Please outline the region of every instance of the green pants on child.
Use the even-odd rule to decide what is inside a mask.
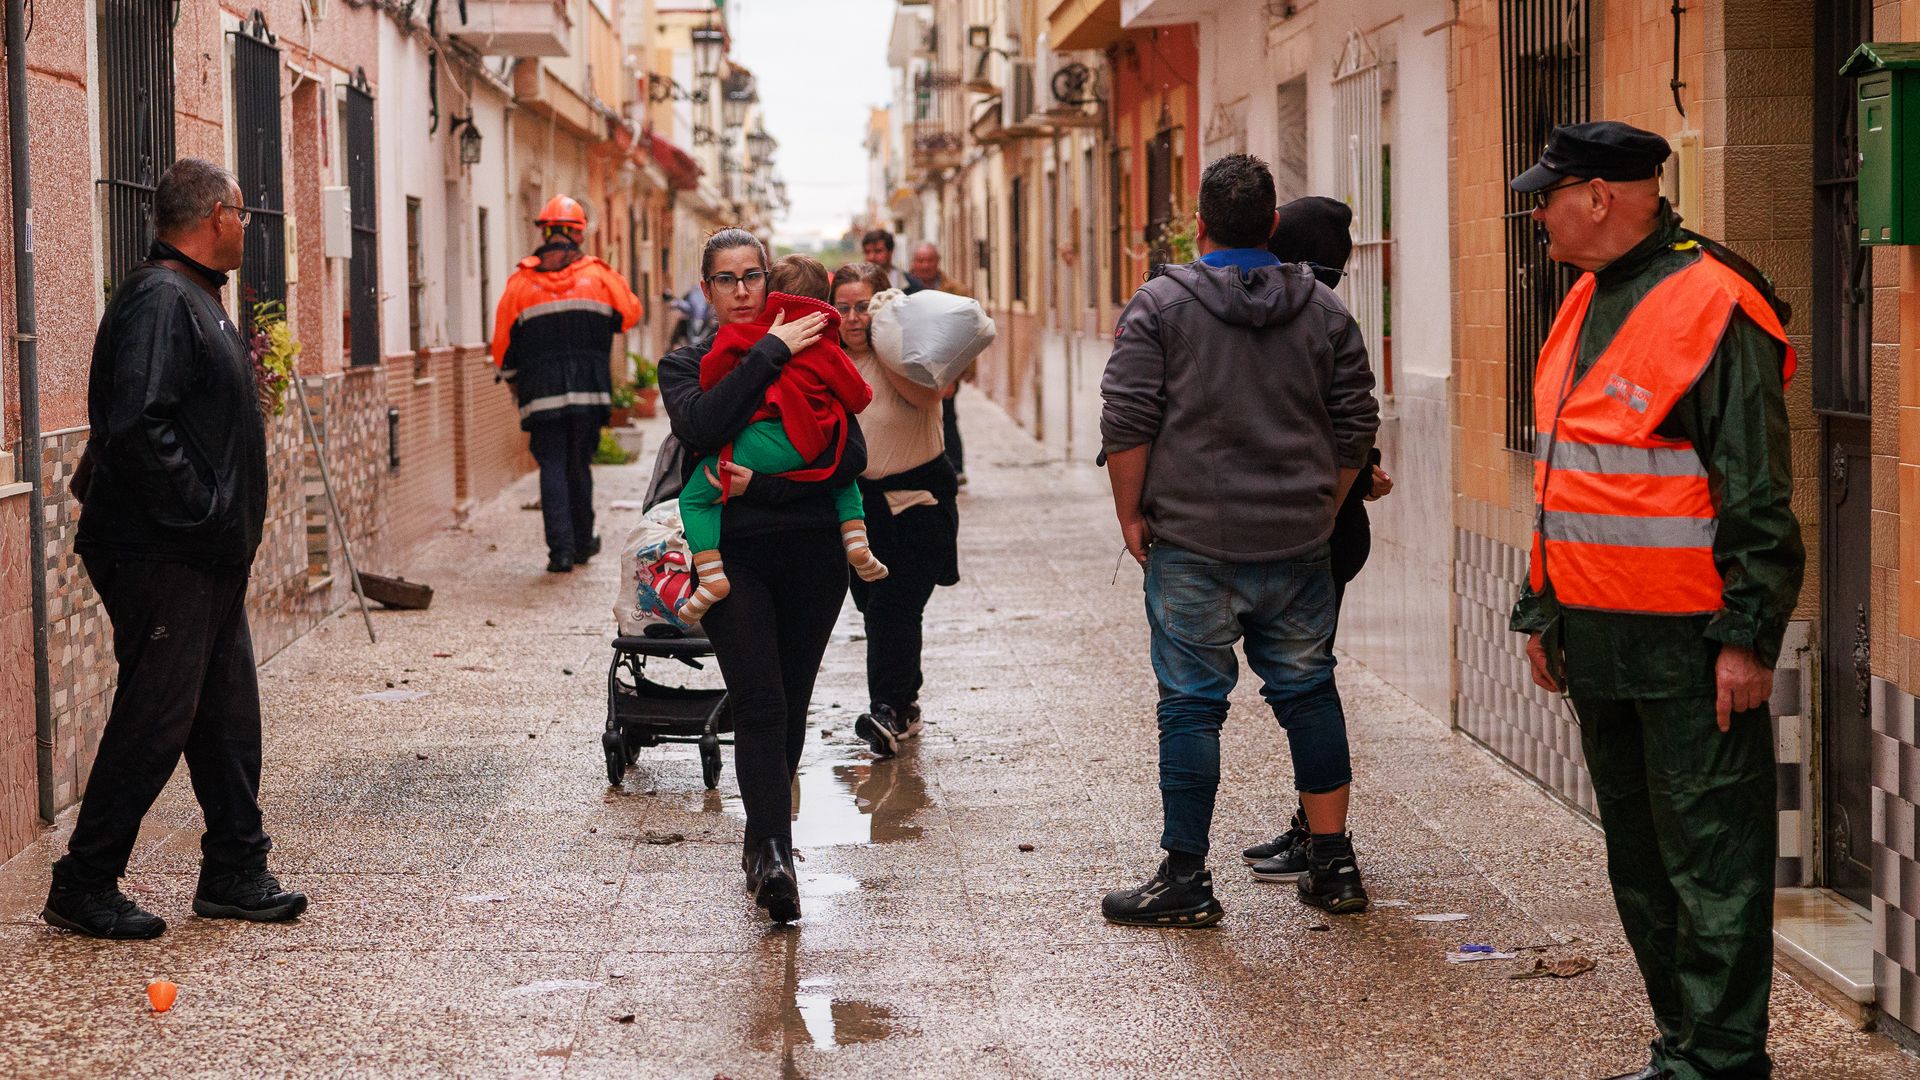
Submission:
[[[720,476],[717,456],[709,456],[701,462],[683,488],[679,499],[682,522],[689,549],[694,552],[718,550],[722,525],[721,489],[708,479],[709,470],[716,477]],[[780,420],[767,420],[750,425],[735,437],[732,461],[757,473],[778,474],[794,471],[808,465],[788,439]],[[849,483],[836,492],[836,508],[841,522],[864,520],[865,514],[861,492],[857,484]]]

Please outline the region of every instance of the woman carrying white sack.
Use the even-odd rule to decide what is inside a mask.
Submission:
[[[919,734],[923,612],[935,588],[958,583],[956,474],[944,451],[942,403],[945,391],[993,339],[994,327],[976,302],[950,294],[923,290],[910,297],[889,289],[885,270],[871,264],[848,264],[834,274],[831,300],[841,316],[842,347],[874,390],[874,400],[860,418],[869,456],[860,484],[867,508],[868,539],[874,554],[889,566],[890,577],[874,582],[851,581],[853,600],[865,617],[870,710],[859,717],[854,729],[878,758],[894,757],[902,740]]]

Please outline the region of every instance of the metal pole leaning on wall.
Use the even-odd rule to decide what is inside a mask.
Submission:
[[[26,84],[27,72],[23,0],[6,0],[5,40],[11,204],[16,313],[15,342],[20,403],[20,479],[31,485],[29,496],[28,562],[31,590],[38,810],[43,822],[52,823],[56,814],[53,765],[54,727],[51,711],[50,664],[42,454],[37,373],[37,306],[34,277],[30,166]]]
[[[313,447],[326,499],[334,524],[340,535],[343,553],[354,593],[358,601],[370,642],[377,643],[365,596],[351,552],[351,541],[332,488],[325,458],[325,447],[318,434],[303,386],[297,396],[305,432]],[[16,3],[20,0],[9,0]]]

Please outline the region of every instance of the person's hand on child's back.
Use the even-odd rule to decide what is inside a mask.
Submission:
[[[817,312],[808,315],[792,323],[785,323],[785,311],[776,315],[768,333],[782,341],[795,355],[821,340],[827,319],[825,315]]]

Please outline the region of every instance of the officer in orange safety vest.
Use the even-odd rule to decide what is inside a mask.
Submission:
[[[641,302],[622,277],[603,261],[580,250],[588,222],[581,204],[567,195],[555,195],[536,219],[544,243],[530,256],[521,261],[499,298],[491,354],[503,377],[512,382],[530,451],[539,465],[541,502],[550,573],[568,572],[600,552],[601,540],[595,533],[590,466],[611,413],[612,393],[611,365],[615,338],[641,318]]]
[[[1533,681],[1571,699],[1605,835],[1615,903],[1644,980],[1657,1031],[1646,1067],[1618,1078],[1766,1076],[1776,818],[1774,736],[1768,707],[1776,658],[1803,579],[1804,549],[1790,503],[1790,444],[1784,390],[1797,362],[1783,325],[1785,310],[1765,278],[1726,248],[1686,230],[1660,192],[1659,175],[1670,148],[1661,136],[1613,121],[1556,127],[1539,162],[1509,185],[1530,195],[1552,259],[1585,271],[1566,297],[1538,358],[1534,386],[1536,515],[1529,576],[1512,615],[1511,628],[1525,634]]]

